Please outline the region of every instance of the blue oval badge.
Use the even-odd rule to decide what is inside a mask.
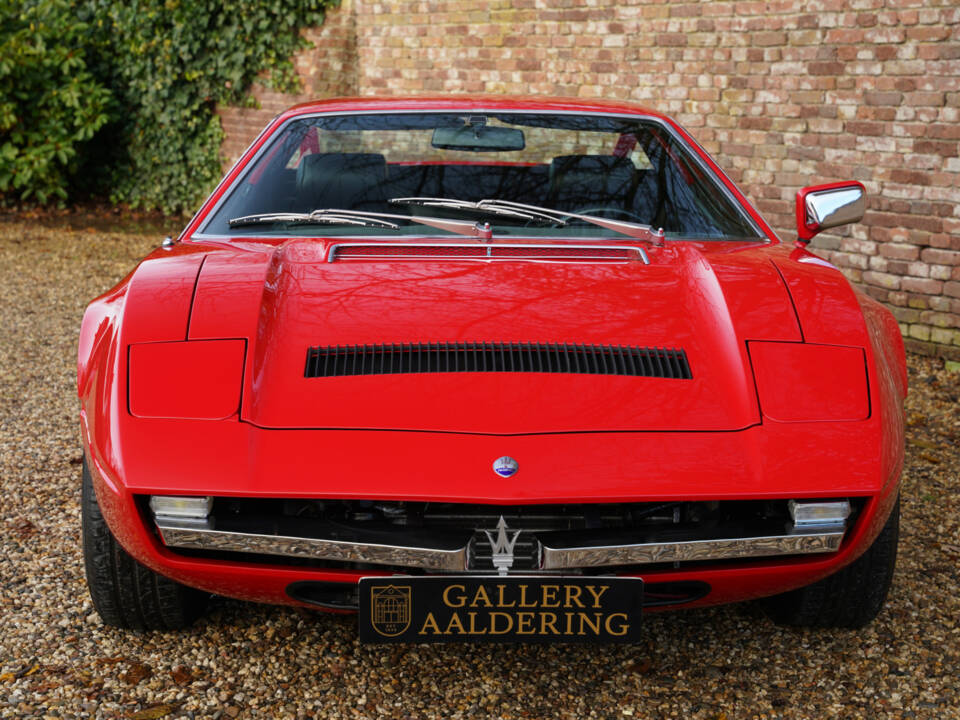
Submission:
[[[508,456],[503,456],[494,461],[493,466],[493,470],[499,475],[506,478],[514,475],[518,471],[519,466],[516,460]]]

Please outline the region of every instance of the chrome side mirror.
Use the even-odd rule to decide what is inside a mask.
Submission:
[[[796,213],[798,241],[807,243],[818,233],[826,229],[856,222],[862,219],[865,211],[865,188],[861,183],[854,181],[846,181],[802,188],[796,195]]]

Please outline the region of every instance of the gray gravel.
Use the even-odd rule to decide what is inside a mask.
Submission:
[[[960,466],[960,374],[946,372],[939,361],[910,357],[912,392],[908,403],[909,433],[900,555],[890,603],[876,622],[861,632],[788,630],[774,627],[754,605],[647,616],[645,642],[629,647],[523,646],[360,646],[351,619],[221,600],[190,633],[134,635],[102,626],[86,594],[79,540],[79,450],[74,383],[76,334],[84,303],[123,276],[160,236],[37,227],[36,222],[0,221],[0,435],[2,584],[0,588],[0,717],[196,718],[348,718],[381,717],[624,718],[959,718],[960,600],[957,477]]]

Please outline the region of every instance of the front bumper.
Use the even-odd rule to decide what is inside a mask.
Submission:
[[[851,562],[871,544],[889,514],[896,495],[900,466],[885,470],[861,423],[818,424],[816,435],[795,424],[788,429],[773,424],[732,433],[607,433],[554,436],[473,436],[372,431],[269,431],[234,422],[153,421],[127,424],[121,453],[105,453],[84,421],[83,433],[100,506],[116,538],[138,561],[179,582],[217,594],[257,602],[306,605],[290,596],[288,588],[300,582],[357,583],[361,577],[396,573],[395,569],[295,566],[262,559],[251,561],[186,556],[165,546],[136,496],[157,494],[230,495],[241,497],[389,497],[439,501],[532,503],[657,501],[668,499],[746,499],[784,497],[861,497],[865,504],[835,552],[772,558],[742,557],[734,561],[709,557],[693,558],[681,568],[670,567],[671,557],[649,570],[616,573],[643,577],[648,582],[698,581],[709,584],[711,592],[686,606],[713,605],[771,595],[812,583]],[[489,461],[506,451],[521,461],[521,471],[509,484],[498,480],[489,469]],[[162,425],[184,440],[173,450],[160,441]],[[436,469],[423,469],[422,457],[439,457]],[[456,482],[450,481],[449,467],[465,468]],[[844,452],[824,452],[826,440]]]

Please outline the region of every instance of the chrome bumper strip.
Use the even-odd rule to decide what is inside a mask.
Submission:
[[[754,537],[602,546],[553,548],[542,542],[542,568],[558,570],[574,568],[730,559],[833,552],[837,551],[844,535],[844,529],[832,529],[824,532],[774,536]]]
[[[360,543],[339,540],[242,533],[185,527],[174,521],[157,518],[157,526],[166,545],[171,547],[301,557],[329,560],[412,567],[441,571],[461,571],[467,568],[467,546],[451,549],[424,547],[409,547],[368,543]]]
[[[177,519],[156,517],[156,523],[165,544],[170,547],[285,556],[419,568],[428,570],[460,572],[479,569],[468,566],[468,545],[446,548],[390,545],[329,539],[232,532],[194,526]],[[580,568],[677,562],[706,561],[836,552],[839,548],[846,529],[834,526],[817,532],[772,536],[578,547],[551,547],[548,539],[541,541],[541,571],[557,571]]]

